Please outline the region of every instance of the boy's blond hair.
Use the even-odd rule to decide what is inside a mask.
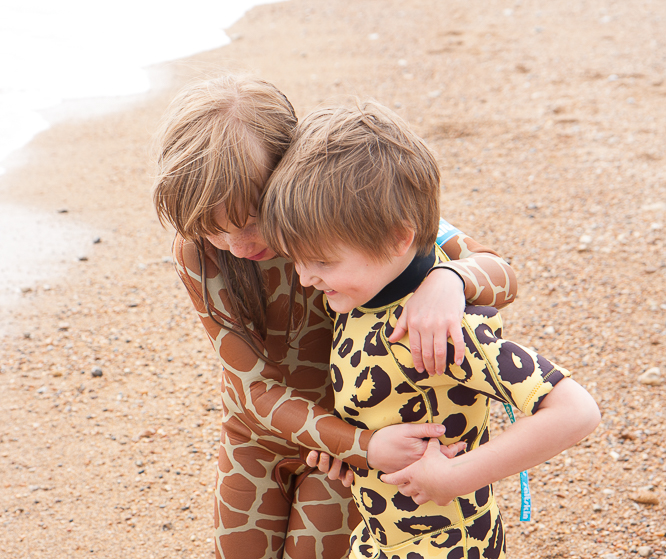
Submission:
[[[397,114],[370,100],[353,108],[326,108],[315,111],[300,124],[291,147],[274,172],[265,190],[260,212],[261,230],[266,242],[280,254],[298,262],[308,260],[325,260],[335,254],[335,247],[340,243],[363,252],[377,260],[388,260],[401,239],[412,229],[415,234],[414,243],[420,255],[429,252],[436,239],[439,217],[439,198],[440,176],[433,154]]]
[[[223,202],[230,222],[237,227],[243,227],[256,208],[266,180],[289,146],[297,123],[295,112],[287,98],[272,84],[251,76],[243,75],[226,75],[221,77],[193,84],[183,89],[173,101],[164,117],[154,141],[158,167],[153,189],[153,199],[161,224],[170,223],[184,239],[192,240],[221,232],[214,218],[214,208]]]

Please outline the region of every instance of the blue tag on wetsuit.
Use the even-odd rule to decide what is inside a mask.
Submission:
[[[529,521],[531,518],[531,497],[530,493],[528,475],[527,471],[520,472],[521,496],[521,504],[520,521]],[[440,217],[439,223],[439,227],[437,235],[437,245],[442,246],[453,237],[462,233],[457,229]],[[511,406],[505,403],[504,405],[512,423],[516,421]]]
[[[521,498],[520,521],[529,521],[531,518],[531,496],[529,486],[528,474],[527,471],[520,472]],[[515,422],[515,417],[511,405],[504,403],[505,409],[510,418],[512,424]]]

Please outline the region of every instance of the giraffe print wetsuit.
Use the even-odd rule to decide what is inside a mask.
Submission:
[[[268,287],[268,335],[263,345],[266,355],[282,364],[275,366],[258,359],[245,343],[212,320],[204,309],[199,262],[194,244],[177,237],[173,249],[176,270],[187,289],[197,313],[224,367],[222,378],[223,417],[215,505],[215,539],[216,557],[228,559],[339,559],[347,554],[350,533],[360,520],[348,489],[307,468],[303,460],[307,449],[322,450],[360,468],[367,467],[366,452],[371,432],[349,424],[332,415],[333,397],[328,369],[331,340],[331,322],[324,309],[321,292],[309,290],[308,315],[298,338],[288,348],[284,334],[287,324],[286,309],[292,265],[280,257],[261,263]],[[445,265],[463,277],[467,301],[502,307],[512,302],[517,288],[514,274],[510,267],[494,253],[454,229],[448,235],[444,249],[453,261]],[[219,272],[215,248],[206,243],[207,285],[211,309],[218,320],[232,327],[234,323],[224,283]]]
[[[434,248],[428,256],[415,258],[407,269],[368,303],[345,314],[338,314],[326,306],[335,323],[330,365],[335,398],[335,411],[349,424],[365,429],[377,429],[397,423],[440,422],[447,428],[441,442],[447,445],[463,440],[470,451],[489,440],[489,398],[510,404],[531,415],[557,382],[570,374],[533,351],[501,338],[502,324],[497,308],[467,306],[463,321],[465,357],[461,367],[453,364],[451,343],[445,372],[440,377],[416,372],[406,337],[396,343],[387,342],[405,303],[433,265],[439,265],[446,257],[441,251]],[[486,486],[470,494],[461,496],[442,507],[430,502],[420,505],[400,493],[397,487],[380,481],[381,471],[354,466],[353,496],[364,521],[352,532],[350,557],[357,559],[424,559],[428,558],[465,559],[499,559],[505,557],[504,531],[491,486]]]

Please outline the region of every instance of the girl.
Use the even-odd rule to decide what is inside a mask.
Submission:
[[[355,466],[394,472],[412,463],[424,453],[428,438],[442,436],[442,426],[430,424],[390,426],[375,432],[356,427],[331,414],[333,398],[328,371],[328,358],[331,341],[331,323],[322,305],[322,293],[307,288],[296,297],[298,279],[293,277],[293,265],[270,250],[256,227],[256,210],[267,179],[289,146],[297,121],[293,107],[282,93],[266,81],[244,76],[226,76],[188,87],[177,96],[163,120],[157,139],[158,169],[153,195],[160,222],[172,224],[177,232],[173,248],[176,269],[224,367],[222,381],[223,420],[215,497],[216,556],[228,559],[257,559],[281,557],[339,559],[347,554],[349,534],[360,519],[346,487],[311,470],[303,460],[309,449],[324,452]],[[500,257],[451,227],[443,227],[442,246],[451,261],[429,275],[405,309],[393,335],[399,340],[409,328],[416,369],[441,373],[446,363],[447,337],[454,341],[456,361],[462,360],[464,349],[460,327],[464,302],[502,307],[513,300],[517,288],[513,271]],[[461,448],[451,447],[451,457]]]

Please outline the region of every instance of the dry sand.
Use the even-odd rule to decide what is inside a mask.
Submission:
[[[2,326],[9,332],[0,345],[0,553],[1,557],[104,558],[212,557],[212,491],[220,415],[218,393],[220,369],[168,261],[171,236],[157,225],[149,198],[151,163],[146,150],[157,121],[176,89],[194,77],[213,76],[223,68],[250,70],[279,85],[302,116],[326,98],[350,94],[372,96],[402,114],[435,150],[446,182],[442,214],[458,227],[510,259],[520,279],[519,300],[504,312],[507,335],[563,363],[596,398],[603,412],[603,424],[585,442],[530,472],[534,511],[532,523],[518,522],[518,476],[496,484],[508,529],[509,558],[661,556],[666,549],[663,385],[640,384],[638,376],[656,366],[666,376],[666,190],[664,184],[666,88],[666,3],[656,0],[613,2],[608,0],[436,1],[292,0],[255,8],[228,31],[235,41],[229,46],[154,68],[161,89],[129,109],[85,120],[65,121],[38,136],[1,181],[2,202],[24,205],[86,230],[85,260],[70,259],[67,275],[35,282],[26,276],[26,290]],[[501,409],[495,409],[496,433],[506,420]],[[26,241],[26,255],[36,248]]]

